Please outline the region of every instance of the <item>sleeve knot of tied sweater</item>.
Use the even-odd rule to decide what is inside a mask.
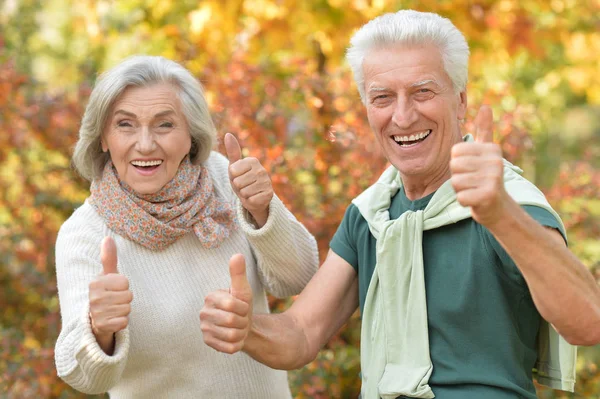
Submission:
[[[243,353],[229,355],[218,352],[204,344],[199,319],[205,296],[212,291],[229,288],[228,259],[235,253],[242,253],[246,260],[248,278],[254,293],[254,313],[265,313],[269,311],[265,290],[280,297],[298,294],[318,269],[318,254],[315,240],[284,206],[275,195],[270,204],[268,222],[260,229],[256,229],[248,222],[243,208],[237,203],[237,216],[240,227],[218,248],[206,250],[190,232],[162,251],[151,251],[110,231],[101,218],[88,203],[82,204],[62,226],[57,237],[56,254],[57,281],[62,320],[62,329],[56,345],[55,358],[58,375],[75,389],[90,394],[108,392],[112,398],[218,398],[282,399],[291,397],[286,372],[268,368]],[[128,327],[116,334],[115,350],[112,356],[106,355],[99,346],[91,330],[88,314],[89,305],[88,284],[101,273],[100,242],[107,235],[114,237],[118,253],[118,271],[128,278],[133,297]],[[206,162],[218,196],[230,201],[236,200],[228,179],[228,161],[219,153],[213,153]]]

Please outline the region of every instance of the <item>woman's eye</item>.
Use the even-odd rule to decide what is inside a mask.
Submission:
[[[130,122],[126,121],[119,121],[118,123],[117,121],[117,126],[120,127],[132,127],[132,124]]]
[[[173,127],[173,123],[169,122],[164,122],[160,124],[159,127],[164,128],[171,128]]]

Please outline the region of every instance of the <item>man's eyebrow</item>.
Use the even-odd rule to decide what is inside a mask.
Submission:
[[[428,80],[424,80],[417,82],[414,83],[408,86],[411,88],[418,87],[426,85],[430,83],[434,84],[438,86],[440,85],[434,80],[432,79],[426,79]]]
[[[377,86],[372,86],[368,88],[368,91],[369,93],[374,92],[379,92],[388,90],[388,89],[383,87]]]
[[[411,84],[408,86],[409,88],[420,87],[429,84],[433,84],[439,87],[440,86],[436,80],[432,79],[428,79],[420,81]],[[372,85],[374,86],[369,87],[367,93],[376,92],[387,91],[388,89],[384,87],[378,86]]]

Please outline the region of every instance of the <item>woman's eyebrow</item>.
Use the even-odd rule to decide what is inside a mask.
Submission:
[[[123,110],[124,109],[120,109],[114,112],[115,115],[120,114],[122,114],[128,117],[133,118],[137,118],[137,115],[131,112]],[[157,118],[176,113],[172,110],[164,110],[154,115],[155,118]]]
[[[155,113],[155,118],[163,117],[168,115],[176,113],[172,110],[164,110],[166,111],[162,111],[156,114]]]
[[[133,113],[120,109],[118,110],[116,110],[114,114],[116,115],[119,114],[124,114],[126,116],[133,118],[137,118],[137,115]]]

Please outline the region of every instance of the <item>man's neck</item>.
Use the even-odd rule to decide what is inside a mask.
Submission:
[[[441,173],[431,176],[426,177],[414,175],[414,176],[402,176],[402,182],[407,198],[412,201],[422,198],[434,192],[452,176],[449,170],[446,170]]]

